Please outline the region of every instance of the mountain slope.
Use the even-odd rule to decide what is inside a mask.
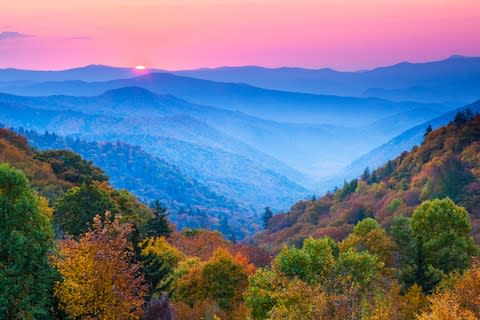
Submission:
[[[376,168],[391,159],[399,155],[403,152],[412,148],[412,147],[421,143],[424,137],[425,130],[430,125],[434,129],[446,124],[454,118],[457,112],[469,109],[475,112],[480,112],[480,100],[464,107],[445,113],[440,116],[416,126],[406,131],[382,145],[376,148],[354,161],[342,170],[341,177],[352,178],[359,175],[366,168]]]
[[[102,169],[110,178],[110,182],[114,187],[128,190],[147,203],[159,199],[169,210],[171,219],[179,229],[186,227],[193,228],[197,227],[213,229],[219,229],[218,220],[227,218],[231,226],[235,227],[237,239],[255,231],[255,223],[251,211],[241,207],[233,201],[217,194],[194,179],[187,176],[176,167],[143,151],[140,147],[132,146],[122,142],[106,143],[88,142],[76,139],[66,138],[53,134],[39,134],[33,131],[18,130],[22,135],[26,136],[31,144],[42,150],[72,150]]]
[[[373,217],[385,225],[389,225],[395,215],[411,215],[415,207],[422,201],[427,199],[449,197],[469,211],[473,227],[473,234],[477,242],[480,242],[480,159],[480,116],[473,117],[465,113],[459,113],[451,123],[428,134],[423,144],[405,153],[373,172],[364,174],[360,180],[352,180],[334,193],[329,193],[317,200],[297,202],[288,213],[275,215],[269,222],[268,230],[259,234],[255,240],[260,244],[270,245],[274,250],[278,250],[283,242],[300,243],[309,235],[316,237],[327,235],[340,239],[346,236],[356,222],[367,217]]]

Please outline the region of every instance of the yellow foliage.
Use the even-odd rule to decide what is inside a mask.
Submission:
[[[176,266],[180,261],[185,259],[185,256],[181,252],[171,245],[168,242],[164,237],[152,237],[146,239],[139,244],[139,247],[142,248],[141,253],[144,256],[151,254],[161,257],[165,261],[172,267]]]
[[[476,320],[477,318],[472,312],[461,307],[461,306],[458,302],[458,298],[454,293],[450,291],[446,291],[446,292],[438,294],[430,298],[430,302],[431,304],[428,311],[421,314],[417,319],[420,320]]]
[[[410,287],[403,297],[400,298],[400,312],[402,316],[402,319],[407,320],[412,320],[416,319],[417,315],[423,311],[427,305],[428,300],[423,292],[421,287],[415,284]]]
[[[326,313],[328,297],[318,286],[311,286],[297,278],[285,281],[283,290],[275,292],[273,296],[277,302],[270,312],[269,320],[317,320],[326,319]]]
[[[76,319],[100,319],[104,320],[141,319],[142,309],[146,292],[146,287],[143,283],[143,277],[138,276],[139,267],[131,263],[131,253],[128,238],[130,231],[129,226],[120,224],[119,217],[110,223],[111,214],[106,212],[106,220],[103,224],[99,216],[95,217],[93,230],[83,234],[79,240],[65,240],[60,242],[60,249],[59,256],[54,260],[54,264],[63,280],[56,283],[54,294],[60,302],[60,306],[69,317]]]
[[[48,201],[49,200],[44,197],[40,196],[38,197],[39,201],[39,208],[42,213],[51,219],[53,215],[53,211],[55,211],[50,207],[49,206]]]

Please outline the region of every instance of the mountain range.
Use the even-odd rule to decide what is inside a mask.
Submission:
[[[320,94],[373,97],[402,101],[449,102],[460,104],[465,104],[478,98],[478,90],[480,83],[480,58],[454,55],[444,60],[421,63],[414,63],[404,62],[390,66],[381,67],[370,70],[351,72],[341,72],[326,68],[322,69],[282,68],[271,69],[259,67],[227,67],[211,69],[202,69],[178,71],[175,74],[216,81],[243,83],[270,89]]]
[[[479,58],[454,56],[446,60],[426,63],[405,63],[367,71],[340,72],[329,69],[312,70],[297,68],[270,69],[255,67],[231,67],[168,72],[153,69],[144,71],[97,65],[59,71],[0,69],[0,123],[28,135],[33,145],[43,150],[62,149],[73,150],[103,169],[110,177],[115,187],[126,188],[146,202],[158,199],[165,203],[172,212],[172,220],[180,226],[217,228],[226,234],[233,228],[241,231],[233,237],[240,238],[258,230],[259,214],[267,205],[275,211],[284,211],[297,201],[332,189],[346,179],[358,177],[366,167],[374,169],[422,142],[425,130],[429,125],[436,128],[449,122],[465,103],[478,98],[479,76]],[[467,106],[474,111],[478,111],[478,102]]]

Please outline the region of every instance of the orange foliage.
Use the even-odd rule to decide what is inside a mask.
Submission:
[[[170,243],[187,256],[192,256],[200,258],[202,260],[208,260],[218,248],[226,248],[230,249],[231,246],[230,242],[226,241],[219,232],[215,231],[199,230],[188,230],[190,231],[176,232],[171,235],[169,239]]]

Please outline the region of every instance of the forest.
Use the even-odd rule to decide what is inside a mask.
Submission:
[[[106,174],[91,162],[70,151],[40,151],[30,146],[26,138],[8,129],[0,129],[0,242],[0,318],[5,319],[269,319],[293,319],[480,319],[480,297],[479,226],[479,179],[480,117],[468,110],[460,113],[447,126],[434,130],[427,128],[424,143],[375,170],[366,169],[361,177],[322,197],[299,202],[288,212],[273,215],[267,208],[264,217],[265,229],[249,241],[225,240],[220,232],[201,229],[175,228],[160,200],[147,206],[126,190],[113,188]]]

